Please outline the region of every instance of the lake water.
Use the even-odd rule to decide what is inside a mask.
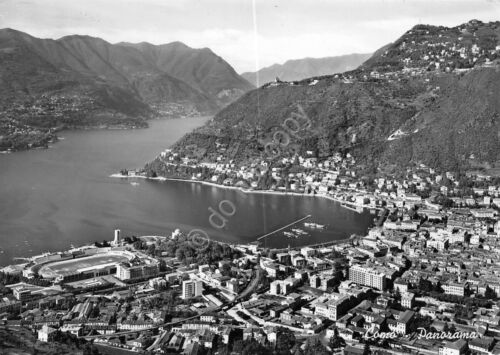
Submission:
[[[337,203],[322,198],[256,194],[248,194],[238,191],[197,184],[174,181],[161,182],[137,179],[139,185],[133,186],[131,180],[108,177],[120,169],[141,167],[186,133],[206,122],[207,118],[180,119],[151,121],[149,129],[123,130],[68,131],[59,134],[65,138],[49,149],[0,154],[0,265],[15,263],[13,258],[33,255],[46,251],[56,251],[98,240],[112,240],[115,227],[121,229],[123,235],[170,235],[175,228],[188,232],[194,228],[203,229],[213,239],[238,242],[252,242],[259,236],[289,223],[308,214],[312,215],[311,221],[327,225],[326,229],[301,238],[288,238],[279,232],[266,239],[266,246],[281,247],[309,244],[348,237],[353,233],[365,233],[373,218],[367,213],[360,214],[343,208]],[[236,208],[235,214],[229,218],[226,227],[222,229],[213,228],[209,222],[209,207],[216,209],[221,200],[230,200]]]

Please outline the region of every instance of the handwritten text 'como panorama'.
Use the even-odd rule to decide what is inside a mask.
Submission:
[[[446,332],[442,331],[438,332],[434,332],[428,331],[424,328],[418,328],[418,334],[417,332],[418,339],[473,339],[481,337],[477,332],[463,332],[459,331],[453,332]],[[402,335],[396,332],[380,332],[372,328],[365,334],[364,339],[393,339],[404,336],[404,337],[408,337],[410,335]]]

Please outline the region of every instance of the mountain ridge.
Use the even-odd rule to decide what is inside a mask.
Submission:
[[[351,54],[319,58],[313,58],[309,57],[298,59],[291,59],[281,64],[276,63],[270,66],[262,68],[256,72],[245,72],[240,75],[255,85],[257,85],[257,72],[259,75],[259,81],[260,85],[268,83],[278,78],[284,81],[291,81],[300,80],[313,77],[331,74],[339,73],[355,69],[371,56],[368,54],[363,54],[353,53]]]
[[[500,108],[498,102],[500,89],[500,22],[483,23],[473,20],[455,27],[418,25],[407,31],[397,40],[381,48],[359,68],[347,72],[292,81],[272,82],[249,92],[222,110],[204,126],[185,136],[172,147],[174,151],[200,162],[217,162],[248,166],[265,161],[272,165],[280,163],[264,150],[266,142],[281,146],[274,133],[281,130],[287,118],[296,117],[299,107],[310,121],[312,128],[308,134],[290,134],[291,140],[280,152],[279,158],[292,158],[296,151],[304,157],[312,151],[312,156],[321,159],[337,153],[354,155],[359,167],[370,175],[382,169],[400,169],[411,164],[422,164],[442,170],[462,170],[471,168],[500,166]],[[218,148],[221,144],[228,147],[239,147],[230,157],[222,155]],[[163,170],[161,160],[156,160],[146,168],[153,169],[159,175]]]
[[[20,31],[8,28],[0,30],[0,108],[0,150],[11,149],[15,150],[45,145],[56,137],[53,130],[63,127],[111,126],[130,127],[143,127],[147,125],[145,120],[154,116],[174,116],[212,114],[252,88],[251,84],[239,76],[229,64],[210,50],[191,48],[180,42],[162,45],[143,44],[148,50],[142,50],[133,45],[113,44],[100,38],[84,35],[70,35],[55,39],[40,39]],[[122,101],[122,106],[114,104]]]

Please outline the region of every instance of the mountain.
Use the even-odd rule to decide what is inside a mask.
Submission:
[[[137,49],[149,62],[154,63],[157,68],[185,82],[193,87],[214,97],[219,104],[224,105],[232,101],[247,91],[253,88],[253,86],[236,73],[232,67],[208,48],[198,49],[193,49],[180,42],[175,42],[167,44],[156,46],[144,42],[136,44],[122,43],[120,45]]]
[[[453,171],[479,167],[488,168],[500,163],[500,42],[500,22],[483,23],[474,20],[456,27],[417,25],[394,42],[380,49],[358,69],[340,74],[311,78],[300,81],[271,83],[249,92],[221,111],[206,125],[185,136],[172,149],[202,161],[225,161],[247,166],[265,159],[272,164],[278,163],[278,158],[291,157],[297,152],[306,157],[307,150],[320,159],[338,153],[349,153],[355,157],[359,168],[370,174],[382,169],[397,171],[410,164],[425,164],[431,167]],[[282,145],[277,159],[264,151],[266,144],[274,141],[275,145]],[[230,155],[221,160],[220,144],[233,148]],[[161,160],[147,166],[161,172]],[[296,118],[295,124],[287,118]],[[307,119],[312,123],[308,128]]]
[[[43,145],[55,138],[54,129],[65,127],[111,126],[130,127],[147,127],[146,119],[155,116],[172,116],[202,114],[212,114],[252,88],[251,84],[237,74],[228,63],[208,49],[193,49],[179,42],[156,46],[148,43],[132,44],[126,43],[112,44],[101,39],[88,36],[72,35],[57,40],[36,38],[25,33],[10,29],[1,29],[0,37],[0,149],[20,149]]]
[[[240,74],[243,78],[257,86],[257,74],[258,76],[260,85],[274,81],[278,78],[285,81],[292,81],[301,80],[306,78],[326,75],[331,74],[340,73],[355,69],[371,56],[370,54],[350,54],[348,55],[320,58],[306,58],[286,61],[284,64],[276,64],[261,69],[257,72],[247,72]]]

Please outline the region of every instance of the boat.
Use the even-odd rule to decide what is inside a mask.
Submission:
[[[325,225],[323,225],[315,223],[310,223],[306,222],[305,221],[304,226],[312,229],[324,229],[325,227]]]
[[[301,229],[295,228],[294,228],[290,230],[293,230],[291,231],[299,235],[305,235],[309,234],[305,231]]]
[[[297,238],[298,236],[291,232],[285,231],[284,234],[286,236],[289,238]]]
[[[137,182],[134,181],[130,183],[132,186],[136,186],[141,185]]]

